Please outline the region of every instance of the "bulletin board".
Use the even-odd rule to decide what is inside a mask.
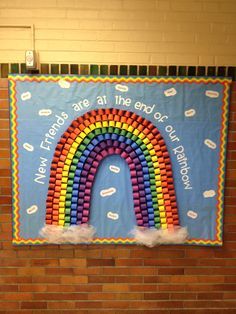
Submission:
[[[193,77],[122,77],[108,76],[100,77],[84,76],[20,75],[9,75],[13,206],[13,244],[82,243],[113,244],[140,244],[152,247],[160,244],[177,243],[201,245],[222,245],[223,208],[224,192],[225,159],[230,82],[229,78]]]

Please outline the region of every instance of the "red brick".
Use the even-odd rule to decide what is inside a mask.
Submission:
[[[34,266],[39,266],[43,267],[50,266],[48,267],[54,266],[58,266],[59,261],[56,259],[45,259],[42,258],[38,259],[32,259],[31,261],[31,265]]]
[[[55,302],[48,302],[48,309],[67,309],[65,310],[75,309],[77,308],[76,303],[75,301],[69,300],[71,301]]]
[[[170,284],[163,284],[158,287],[158,290],[161,291],[169,292],[176,291],[181,291],[181,292],[186,290],[186,285],[181,285],[177,284],[177,285],[172,283]]]
[[[6,89],[0,89],[0,99],[8,99],[8,90]]]
[[[209,308],[214,308],[214,307],[218,309],[223,308],[227,309],[234,308],[235,310],[236,302],[236,301],[232,301],[224,300],[226,301],[218,300],[210,301],[208,300],[207,302],[203,301],[198,301],[194,300],[196,301],[184,301],[184,307],[187,308],[192,308],[193,306],[196,308],[205,308],[206,310]]]
[[[10,156],[10,151],[5,149],[0,149],[0,158],[9,158],[7,159],[10,164],[10,158],[9,160]]]
[[[73,289],[74,288],[76,292],[101,292],[103,288],[103,285],[99,284],[100,285],[96,284],[84,285],[79,284],[77,285],[73,285]],[[71,287],[69,286],[67,285],[67,287]]]
[[[129,285],[125,284],[104,284],[103,287],[103,291],[106,292],[128,292],[129,290]]]
[[[223,299],[230,299],[235,300],[236,298],[236,292],[224,292],[223,295]]]
[[[186,257],[189,258],[203,258],[212,257],[214,256],[214,252],[210,247],[208,248],[201,248],[197,247],[199,248],[188,248],[186,251]]]
[[[159,293],[156,292],[152,293],[144,293],[144,300],[169,300],[170,298],[170,294],[168,293]]]
[[[157,285],[151,284],[153,285],[148,284],[145,284],[141,285],[131,285],[130,287],[130,291],[137,292],[142,292],[140,291],[146,292],[150,292],[157,291]]]
[[[34,292],[32,293],[39,292],[43,292],[47,291],[47,287],[46,285],[38,284],[29,284],[31,285],[25,284],[27,285],[22,284],[20,285],[19,286],[19,291],[30,292]]]
[[[137,296],[141,297],[139,296],[143,294],[138,294],[132,293],[134,294],[122,293],[118,294],[114,293],[96,292],[94,293],[92,292],[88,294],[88,300],[105,300],[103,299],[109,300],[113,300],[120,296],[122,300],[125,296],[130,295],[139,295]]]
[[[135,301],[131,303],[130,302],[130,307],[135,308],[135,307],[139,307],[143,309],[147,309],[150,308],[150,304],[151,306],[152,304],[153,308],[164,309],[178,308],[182,308],[183,306],[183,302],[181,301],[175,301],[171,300],[167,301],[154,301],[148,300],[150,301]]]
[[[17,268],[7,268],[9,269],[4,268],[0,268],[0,275],[6,275],[4,276],[13,275],[17,275]]]
[[[196,293],[182,292],[184,293],[180,292],[175,292],[177,293],[171,293],[170,295],[170,299],[177,300],[193,300],[197,299],[197,295]]]
[[[52,248],[48,250],[47,248],[45,251],[45,257],[48,258],[62,258],[73,257],[74,255],[74,254],[73,250],[63,250],[55,249],[55,245],[53,249]]]
[[[62,276],[60,282],[63,284],[84,284],[88,283],[88,276],[78,276],[72,275],[74,276]]]
[[[115,261],[116,266],[142,266],[143,264],[143,259],[116,259],[116,263]]]
[[[0,119],[8,119],[9,117],[9,111],[7,110],[0,110]]]
[[[4,119],[0,120],[0,130],[7,129],[9,130],[10,123],[9,125],[9,120],[5,120]],[[2,148],[1,145],[0,148]]]
[[[179,275],[184,274],[184,269],[182,268],[175,268],[171,267],[173,268],[161,268],[158,270],[158,274],[161,275]]]
[[[113,259],[88,259],[87,261],[87,265],[88,267],[95,266],[114,266],[115,264],[115,260]]]
[[[58,276],[68,275],[72,275],[74,274],[73,269],[74,268],[70,268],[69,267],[65,268],[49,268],[45,269],[45,275],[48,276],[56,276],[60,275]]]
[[[116,277],[115,278],[115,282],[120,283],[140,283],[140,285],[143,281],[143,277],[139,276],[118,276]]]
[[[179,258],[184,257],[185,253],[183,249],[181,250],[169,250],[163,251],[154,249],[153,251],[150,249],[146,250],[148,249],[142,248],[144,249],[136,249],[132,251],[131,252],[131,258],[171,258]]]
[[[225,195],[226,197],[230,196],[234,196],[235,192],[233,188],[227,188],[229,189],[225,189]],[[227,212],[229,212],[227,211],[231,208],[229,207],[226,208]]]
[[[229,126],[229,130],[232,131],[236,131],[236,123],[231,123]],[[230,145],[227,145],[227,148],[230,149],[236,149],[233,147],[235,147],[233,144],[232,148]]]
[[[82,267],[86,266],[86,259],[80,259],[76,258],[72,259],[68,259],[62,258],[59,262],[60,266],[66,266],[70,265],[70,267]]]
[[[0,302],[0,308],[1,310],[5,310],[9,311],[7,310],[19,309],[19,303],[17,302],[13,302],[5,301],[7,302],[1,301]]]
[[[12,200],[11,196],[0,196],[0,204],[11,204]]]
[[[34,299],[37,300],[74,300],[87,300],[88,298],[88,294],[84,293],[63,293],[59,292],[61,293],[39,293],[35,294]]]
[[[5,129],[6,130],[1,130],[1,138],[4,139],[9,139],[9,135],[10,137],[9,132],[10,134],[9,130]]]
[[[45,302],[22,302],[21,305],[21,309],[46,309],[47,307],[47,303]]]
[[[191,268],[185,269],[185,274],[190,275],[194,274],[203,275],[228,275],[226,274],[235,275],[236,273],[236,269],[232,268],[215,267],[209,268],[210,267],[205,268],[201,267],[202,268]]]
[[[4,148],[9,149],[10,147],[10,140],[0,140],[0,146],[3,150]]]
[[[202,300],[218,300],[223,299],[223,293],[217,292],[213,292],[211,293],[198,293],[197,295],[197,299]]]
[[[130,269],[125,267],[120,267],[116,266],[118,267],[104,267],[102,270],[102,274],[105,275],[120,275],[129,276],[130,274]]]
[[[95,301],[91,301],[87,302],[82,301],[80,302],[76,302],[76,308],[82,309],[86,308],[85,309],[97,308],[96,309],[102,308],[102,302]]]
[[[231,197],[225,197],[225,205],[234,205],[236,201],[236,197],[229,196]]]
[[[40,284],[38,283],[45,284],[60,284],[61,279],[60,276],[53,276],[55,277],[51,276],[50,277],[48,276],[37,276],[32,278],[32,282],[35,283]]]
[[[4,283],[8,284],[25,283],[30,283],[32,282],[32,278],[30,277],[25,277],[27,276],[21,277],[19,275],[17,276],[5,276],[0,278],[0,284],[6,284]]]
[[[235,100],[231,100],[230,107],[230,111],[235,112],[236,112],[236,101]]]
[[[10,169],[4,168],[6,169],[2,168],[4,169],[0,169],[0,176],[5,177],[10,177],[11,173]],[[3,162],[3,168],[4,166],[7,167],[7,163],[4,164]]]
[[[91,283],[114,283],[115,281],[115,277],[113,276],[89,276],[88,278],[88,282]]]
[[[0,291],[3,292],[1,291],[6,292],[14,292],[18,291],[18,286],[16,285],[8,285],[4,284],[4,286],[2,285],[0,285]]]
[[[12,301],[31,300],[32,300],[33,296],[33,294],[28,292],[8,292],[10,293],[5,293],[0,296],[0,299],[5,300]]]
[[[130,301],[125,301],[121,300],[115,301],[117,300],[107,300],[102,302],[102,307],[105,308],[123,309],[126,309],[130,307],[131,303]]]
[[[144,275],[142,276],[152,275],[154,276],[158,274],[159,270],[155,267],[133,267],[129,269],[130,275],[136,276],[139,275],[139,276]]]
[[[164,276],[145,276],[143,279],[144,283],[169,283],[171,279],[171,277],[166,275]]]
[[[102,253],[101,250],[93,249],[92,247],[90,248],[86,251],[85,250],[76,248],[74,252],[74,256],[77,258],[86,258],[84,257],[91,258],[100,258],[102,257]]]
[[[130,250],[129,250],[122,248],[120,246],[114,249],[109,249],[105,248],[101,251],[100,249],[100,254],[102,254],[102,257],[105,258],[117,258],[115,257],[122,258],[129,258],[130,256]]]
[[[74,266],[73,271],[75,275],[101,275],[103,273],[103,269],[98,267],[89,267],[91,268],[85,267],[77,267],[75,268]]]
[[[0,81],[0,88],[7,88],[8,86],[8,79],[6,78],[1,78]]]
[[[45,275],[45,269],[41,267],[30,267],[32,268],[26,267],[22,267],[18,269],[18,275],[21,276],[30,276],[28,275],[37,276],[41,276]]]
[[[6,100],[0,99],[0,109],[9,109],[9,102],[6,98]]]

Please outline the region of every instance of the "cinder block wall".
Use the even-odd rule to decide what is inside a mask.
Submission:
[[[0,25],[26,25],[35,24],[35,48],[40,54],[40,63],[65,63],[122,64],[195,65],[232,65],[236,65],[236,0],[84,0],[42,0],[38,1],[26,0],[0,0]],[[0,62],[24,62],[24,51],[31,48],[31,34],[29,29],[0,28]]]
[[[41,246],[13,247],[11,243],[11,196],[8,94],[6,79],[0,79],[0,314],[34,313],[47,314],[70,314],[74,313],[87,314],[111,313],[116,314],[172,314],[183,313],[188,314],[235,313],[236,307],[236,153],[236,83],[233,83],[230,114],[229,139],[227,150],[227,165],[225,205],[224,247],[163,246],[152,249],[134,246],[69,246]],[[236,1],[232,0],[98,0],[0,0],[0,25],[26,25],[35,24],[35,45],[40,54],[41,63],[50,63],[151,65],[236,66]],[[31,38],[29,29],[0,28],[0,63],[24,63],[24,50],[31,48]]]

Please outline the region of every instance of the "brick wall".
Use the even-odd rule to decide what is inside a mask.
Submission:
[[[164,246],[151,249],[135,246],[96,245],[84,246],[62,245],[13,247],[11,243],[11,201],[8,102],[7,79],[0,79],[0,276],[0,314],[35,313],[62,314],[70,314],[74,313],[87,314],[111,313],[116,314],[136,314],[145,313],[149,314],[206,313],[236,313],[236,214],[235,209],[236,195],[236,83],[233,84],[230,117],[225,206],[224,247]]]
[[[129,64],[140,64],[209,65],[236,65],[236,0],[230,0],[81,0],[42,0],[38,1],[26,0],[0,0],[0,25],[7,25],[35,25],[35,46],[40,55],[40,63],[60,63]],[[0,62],[24,62],[24,51],[31,48],[31,34],[29,29],[22,29],[0,28]]]

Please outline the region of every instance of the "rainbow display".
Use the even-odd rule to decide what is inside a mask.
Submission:
[[[89,222],[91,191],[100,162],[108,156],[116,154],[125,159],[129,167],[133,193],[134,208],[137,226],[154,227],[158,229],[170,229],[179,225],[178,213],[170,158],[164,141],[159,131],[152,123],[133,112],[115,109],[99,109],[93,110],[74,120],[62,136],[57,144],[51,166],[48,192],[46,204],[46,225],[54,225],[65,226],[85,224]]]

